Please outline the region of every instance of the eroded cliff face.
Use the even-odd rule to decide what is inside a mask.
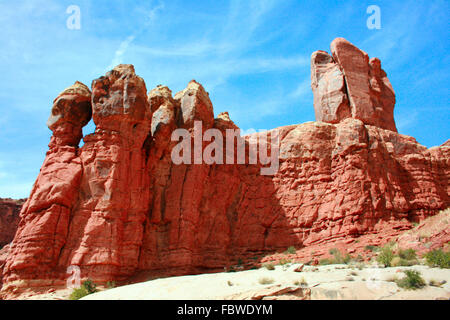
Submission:
[[[394,119],[395,93],[385,72],[381,67],[381,61],[377,58],[369,59],[369,55],[343,38],[337,38],[331,44],[331,55],[324,51],[315,51],[311,57],[311,78],[314,95],[314,104],[316,120],[332,123],[338,123],[347,118],[353,118],[361,120],[366,124],[372,125],[397,132]]]
[[[9,199],[4,199],[0,198],[0,249],[12,241],[16,232],[19,221],[19,214],[22,206],[26,199],[17,200]]]
[[[331,57],[319,52],[313,60],[326,67],[328,80],[336,83],[328,96],[321,91],[314,90],[316,111],[325,106],[339,110],[341,105],[349,108],[348,115],[335,121],[311,122],[274,129],[279,135],[280,167],[274,175],[261,175],[261,164],[174,164],[170,155],[178,141],[171,141],[171,133],[178,128],[186,129],[189,135],[195,136],[194,121],[201,121],[203,131],[212,128],[222,131],[237,128],[225,112],[214,119],[211,101],[203,86],[194,81],[174,96],[168,87],[159,86],[148,93],[144,82],[130,65],[120,65],[92,83],[92,91],[78,82],[63,92],[55,101],[48,127],[54,132],[47,156],[32,192],[21,212],[21,220],[3,271],[3,294],[12,295],[29,288],[37,290],[51,286],[65,286],[68,266],[79,266],[82,279],[89,278],[98,283],[137,279],[142,275],[151,277],[221,270],[241,259],[256,257],[292,246],[299,248],[374,235],[387,241],[415,223],[449,206],[450,149],[448,145],[427,149],[411,137],[399,134],[377,113],[380,108],[390,113],[392,100],[373,106],[376,97],[369,95],[372,110],[369,119],[353,115],[362,114],[358,88],[353,88],[349,71],[335,65]],[[81,128],[92,116],[96,126],[95,133],[84,137],[84,147],[78,148]],[[366,69],[387,86],[382,73],[375,62]],[[241,138],[247,150],[251,139],[263,135],[259,133]],[[337,54],[339,64],[348,59]],[[202,150],[209,144],[203,141]]]

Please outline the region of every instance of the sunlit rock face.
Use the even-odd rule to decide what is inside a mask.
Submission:
[[[227,112],[215,118],[209,96],[204,87],[192,80],[186,88],[173,96],[169,88],[159,85],[148,93],[143,79],[137,76],[132,65],[120,65],[93,82],[91,90],[79,83],[56,98],[48,124],[53,133],[47,155],[32,191],[21,212],[20,222],[3,269],[3,297],[12,297],[25,290],[46,290],[50,287],[66,285],[69,267],[79,267],[81,278],[100,283],[111,281],[135,281],[163,275],[177,275],[221,270],[242,260],[257,262],[266,254],[292,246],[303,248],[320,245],[329,246],[337,241],[368,243],[388,241],[417,222],[449,206],[450,148],[448,144],[428,149],[411,137],[396,133],[393,117],[394,94],[378,60],[372,59],[342,38],[332,42],[332,56],[322,51],[312,54],[312,83],[317,121],[273,129],[279,136],[279,170],[271,175],[261,175],[261,164],[174,164],[170,155],[177,143],[170,138],[174,130],[182,128],[193,136],[195,121],[201,121],[203,129],[238,130]],[[85,136],[83,147],[78,146],[81,129],[92,117],[96,125],[95,133]],[[261,132],[244,137],[246,151],[252,138],[262,137]]]
[[[397,132],[394,120],[393,112],[395,103],[395,93],[385,72],[381,67],[381,61],[377,58],[369,59],[369,55],[343,38],[337,38],[331,44],[331,55],[323,51],[315,51],[311,57],[311,77],[314,96],[314,105],[316,116],[316,120],[331,123],[337,123],[348,118],[360,119],[364,123]]]

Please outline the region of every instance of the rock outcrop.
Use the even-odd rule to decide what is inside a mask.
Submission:
[[[314,104],[316,120],[332,123],[338,123],[347,118],[353,118],[361,120],[367,124],[397,132],[393,115],[395,100],[395,93],[385,72],[381,67],[381,61],[377,58],[369,59],[368,54],[358,48],[343,38],[337,38],[331,44],[331,55],[323,51],[317,51],[312,54],[311,61],[311,73],[312,87],[314,94]]]
[[[26,199],[17,200],[9,199],[4,199],[0,198],[0,249],[4,246],[10,243],[13,239],[18,227],[19,221],[19,214],[22,206]]]
[[[17,230],[20,218],[19,214],[22,206],[26,199],[17,200],[9,199],[4,199],[0,198],[0,289],[2,284],[2,272],[9,250],[9,244],[13,239]]]
[[[68,267],[79,267],[81,279],[89,278],[98,283],[110,281],[135,281],[161,275],[177,275],[221,270],[244,259],[255,258],[293,246],[299,248],[343,241],[348,242],[363,238],[385,241],[450,205],[450,147],[444,146],[427,149],[413,138],[396,133],[392,116],[394,97],[388,80],[376,60],[369,61],[366,55],[340,38],[332,43],[333,59],[322,51],[313,55],[313,85],[318,121],[278,128],[267,133],[279,136],[279,170],[271,175],[262,175],[260,170],[266,163],[249,161],[248,153],[254,140],[264,140],[265,132],[235,139],[245,144],[246,163],[208,164],[204,162],[196,163],[196,156],[210,146],[203,140],[191,156],[194,163],[174,164],[172,152],[178,143],[170,138],[175,129],[181,129],[196,142],[196,120],[202,124],[202,133],[211,128],[223,133],[230,129],[238,129],[226,112],[215,119],[208,93],[196,81],[191,81],[186,89],[173,96],[168,87],[160,86],[147,93],[144,81],[136,75],[132,65],[120,65],[92,83],[92,93],[80,82],[65,91],[55,101],[49,126],[53,133],[45,161],[29,198],[22,209],[20,223],[3,271],[3,293],[7,298],[27,289],[37,290],[51,286],[65,286]],[[92,117],[97,127],[95,133],[85,136],[83,147],[78,147],[81,127]],[[348,58],[360,61],[349,67]],[[368,81],[367,86],[359,81],[361,77]]]

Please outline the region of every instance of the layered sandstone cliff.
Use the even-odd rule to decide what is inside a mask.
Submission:
[[[0,198],[0,249],[12,241],[16,232],[19,222],[19,214],[22,206],[26,199],[17,200],[9,199],[4,199]]]
[[[159,86],[148,93],[145,84],[131,65],[120,65],[92,83],[92,92],[79,82],[63,92],[55,101],[48,124],[53,133],[45,161],[29,198],[22,209],[20,224],[3,271],[4,293],[13,294],[24,288],[66,285],[68,266],[80,267],[82,279],[89,278],[99,283],[114,280],[130,280],[143,274],[150,276],[196,273],[222,269],[242,259],[254,258],[292,246],[299,248],[374,235],[387,240],[412,227],[412,222],[420,221],[450,205],[450,147],[446,145],[428,149],[411,137],[397,134],[393,120],[394,93],[378,60],[372,60],[341,38],[332,43],[333,58],[323,52],[313,54],[312,81],[317,121],[274,129],[269,133],[279,135],[279,170],[272,175],[261,175],[262,164],[175,164],[170,155],[178,141],[171,141],[171,133],[179,127],[195,137],[195,121],[201,121],[203,131],[213,128],[223,131],[237,128],[225,112],[215,119],[209,95],[199,83],[192,81],[185,90],[173,95],[167,87]],[[96,133],[83,137],[84,144],[80,149],[81,129],[92,117],[96,126]],[[264,139],[265,134],[259,133],[241,138],[247,151],[253,138]],[[348,67],[348,59],[358,61],[357,68]],[[201,151],[208,147],[208,142],[202,142]]]

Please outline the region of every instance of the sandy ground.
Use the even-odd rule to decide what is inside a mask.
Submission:
[[[295,264],[288,266],[276,266],[274,270],[261,269],[235,272],[195,275],[166,278],[110,289],[87,296],[82,299],[91,300],[201,300],[232,299],[240,294],[247,292],[256,292],[275,285],[282,287],[291,287],[300,286],[300,282],[307,282],[303,286],[311,288],[311,299],[445,299],[450,299],[450,269],[431,268],[424,266],[382,268],[374,267],[366,267],[360,270],[354,266],[344,265],[333,265],[313,267],[305,266],[302,272],[293,272],[301,264]],[[390,280],[404,277],[402,270],[412,269],[420,271],[427,284],[431,280],[448,282],[440,287],[428,286],[418,290],[406,290],[398,287],[396,283]],[[264,284],[260,283],[263,278],[273,283]]]

